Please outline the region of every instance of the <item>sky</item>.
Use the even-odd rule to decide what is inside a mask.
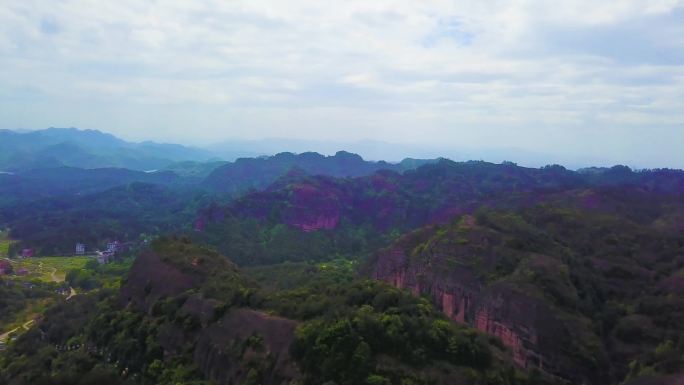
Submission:
[[[373,140],[427,148],[514,149],[555,155],[570,160],[601,159],[646,167],[684,167],[684,0],[622,0],[530,1],[354,0],[140,1],[26,0],[0,2],[0,129],[36,129],[54,126],[99,129],[130,140],[152,140],[202,145],[236,139],[284,138],[342,142]]]

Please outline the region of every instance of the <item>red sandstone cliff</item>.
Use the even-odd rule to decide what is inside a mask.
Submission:
[[[496,267],[502,259],[528,258],[523,254],[507,248],[501,235],[495,231],[477,226],[472,217],[465,216],[458,226],[453,226],[448,230],[434,226],[405,235],[395,245],[376,253],[371,269],[372,277],[411,291],[417,295],[426,295],[452,320],[472,326],[501,340],[502,344],[509,348],[515,362],[521,367],[529,369],[535,368],[551,376],[565,379],[573,383],[597,383],[590,368],[585,368],[585,364],[574,360],[572,349],[585,349],[574,342],[576,333],[591,333],[575,318],[556,308],[541,296],[535,288],[524,282],[517,282],[512,278],[492,279],[496,272]],[[549,258],[538,256],[544,261]]]

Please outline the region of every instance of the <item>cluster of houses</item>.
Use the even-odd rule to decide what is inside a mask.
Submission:
[[[108,242],[105,251],[96,251],[97,259],[100,264],[105,264],[110,262],[114,258],[116,254],[122,250],[123,244],[118,241]]]
[[[100,264],[105,264],[111,262],[116,255],[123,250],[126,245],[117,240],[107,243],[105,251],[96,250],[95,253],[97,260]],[[86,245],[82,243],[77,243],[75,249],[75,255],[86,255]]]
[[[105,251],[94,251],[98,256],[102,255],[105,259],[110,258],[118,252],[122,250],[124,244],[117,240],[109,242],[108,241]],[[85,244],[80,242],[75,245],[74,255],[80,256],[86,255],[87,249]],[[22,258],[30,258],[35,256],[35,251],[30,248],[26,248],[21,251],[20,256]]]
[[[117,254],[121,252],[125,249],[131,247],[133,243],[123,243],[115,239],[114,241],[108,242],[104,251],[100,251],[98,250],[93,253],[99,263],[104,264],[111,262],[115,258]],[[19,275],[28,275],[28,270],[21,268],[14,270],[9,260],[0,260],[0,276],[12,274]],[[73,255],[77,255],[81,256],[86,254],[87,249],[85,244],[80,242],[75,245],[75,251]],[[20,258],[31,258],[35,256],[35,249],[25,248],[20,251]]]

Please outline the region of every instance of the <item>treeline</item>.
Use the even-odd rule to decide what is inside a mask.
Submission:
[[[73,196],[47,199],[26,204],[0,209],[0,222],[6,223],[11,229],[11,237],[20,241],[12,245],[12,252],[18,254],[24,248],[31,248],[41,255],[73,254],[76,243],[85,243],[90,252],[97,248],[104,248],[107,241],[116,240],[123,241],[139,241],[144,234],[159,234],[178,231],[189,225],[194,215],[194,211],[209,198],[202,193],[191,189],[170,188],[158,185],[136,183],[85,196]]]

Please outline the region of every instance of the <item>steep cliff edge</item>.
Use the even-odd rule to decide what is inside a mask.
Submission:
[[[482,331],[500,338],[501,342],[510,349],[514,360],[520,367],[538,370],[574,383],[604,383],[598,369],[600,365],[606,365],[605,354],[598,345],[599,339],[588,326],[587,320],[554,304],[543,291],[526,276],[542,272],[549,265],[562,272],[565,267],[561,261],[552,257],[514,249],[504,233],[478,224],[472,216],[465,216],[457,223],[446,227],[432,226],[412,233],[402,238],[394,245],[377,253],[371,269],[372,277],[411,291],[418,295],[427,295],[452,320],[470,325]],[[568,280],[560,272],[556,280]],[[576,295],[570,291],[564,295]]]
[[[176,360],[184,356],[192,361],[205,378],[220,384],[244,383],[248,380],[273,385],[287,384],[299,378],[299,372],[289,353],[289,347],[293,341],[297,322],[283,318],[274,317],[258,311],[240,307],[248,301],[251,290],[235,266],[225,257],[205,248],[194,245],[187,241],[164,238],[157,241],[138,257],[119,293],[119,303],[132,311],[145,314],[144,322],[156,325],[153,337],[162,350],[165,361]]]
[[[653,375],[674,376],[684,372],[682,325],[679,321],[684,315],[684,237],[679,229],[682,195],[664,195],[641,188],[599,188],[568,191],[547,195],[533,203],[511,208],[481,208],[473,216],[463,215],[449,224],[429,226],[403,236],[391,246],[377,252],[369,264],[367,275],[427,297],[450,318],[496,336],[510,349],[517,364],[528,369],[536,369],[576,384],[600,384],[619,383]]]

